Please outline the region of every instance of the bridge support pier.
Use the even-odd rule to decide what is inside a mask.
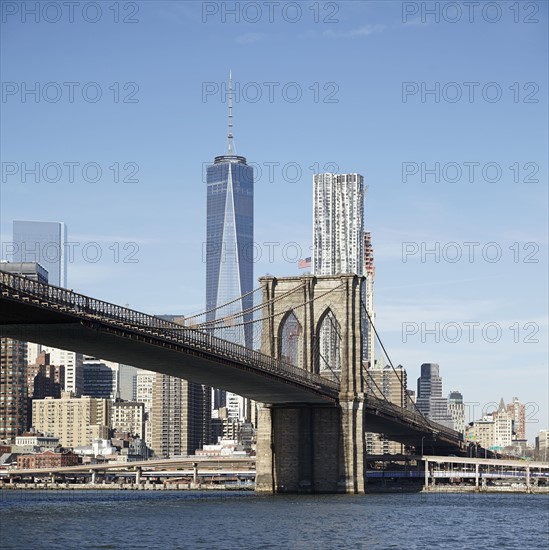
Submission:
[[[142,469],[139,467],[136,468],[135,477],[135,484],[139,485],[141,483],[141,479]]]
[[[362,430],[362,408],[359,400],[341,405],[298,405],[262,406],[259,411],[257,445],[256,492],[281,493],[360,493],[365,491],[363,466],[364,462],[364,450]]]
[[[290,310],[304,333],[295,346],[294,365],[311,373],[322,374],[339,383],[338,401],[325,404],[317,401],[307,404],[286,403],[262,407],[259,414],[256,470],[256,490],[260,492],[327,493],[360,493],[365,491],[364,465],[365,461],[364,406],[364,378],[362,358],[362,330],[363,314],[361,305],[364,279],[355,275],[344,274],[336,276],[313,276],[277,278],[270,276],[260,278],[264,299],[261,350],[264,354],[288,361],[284,354],[286,322]],[[320,353],[326,326],[323,321],[333,318],[331,325],[337,336],[331,344],[331,365]]]

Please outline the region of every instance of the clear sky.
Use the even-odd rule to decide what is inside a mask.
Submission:
[[[14,219],[65,221],[75,254],[68,271],[69,286],[77,291],[151,313],[192,313],[204,309],[205,267],[202,254],[206,225],[204,165],[226,150],[227,73],[232,69],[235,84],[234,129],[237,152],[259,167],[255,190],[255,239],[258,249],[255,276],[299,274],[295,259],[310,256],[313,171],[362,172],[369,187],[365,207],[366,228],[372,232],[376,270],[375,289],[376,323],[393,361],[406,366],[412,390],[422,362],[439,362],[446,392],[460,390],[471,407],[469,420],[479,416],[485,404],[516,396],[528,404],[528,437],[548,426],[547,297],[548,161],[548,2],[490,2],[472,3],[367,1],[331,2],[205,2],[179,1],[109,2],[74,2],[73,9],[60,2],[40,3],[39,14],[32,14],[36,2],[2,2],[1,45],[2,92],[0,226],[4,258]],[[22,175],[38,163],[39,173]]]

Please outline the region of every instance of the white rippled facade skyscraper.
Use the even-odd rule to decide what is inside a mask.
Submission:
[[[364,275],[364,177],[357,173],[340,174],[323,173],[313,176],[313,275],[321,275],[355,274],[360,276]],[[341,369],[341,325],[330,311],[318,329],[318,357],[316,370],[321,375],[340,383]],[[366,327],[366,316],[364,312],[362,324]]]
[[[324,173],[313,176],[313,275],[336,275],[342,273],[350,273],[362,276],[364,272],[364,201],[365,193],[363,176],[357,173],[342,174]]]

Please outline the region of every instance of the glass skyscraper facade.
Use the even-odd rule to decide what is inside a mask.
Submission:
[[[15,262],[37,262],[48,271],[48,280],[49,284],[63,287],[67,287],[67,270],[66,251],[67,233],[65,224],[61,222],[13,221],[13,255],[9,260]]]
[[[253,295],[244,296],[253,290],[253,259],[254,254],[253,233],[253,168],[248,165],[245,157],[234,155],[224,155],[216,157],[213,164],[207,168],[207,230],[206,253],[206,311],[212,310],[241,296],[242,298],[225,307],[209,313],[207,317],[208,321],[237,314],[253,306]],[[252,313],[235,317],[234,323],[227,322],[215,327],[214,335],[252,348]]]
[[[217,337],[251,348],[254,338],[252,322],[254,314],[250,311],[253,306],[253,269],[254,253],[253,230],[253,201],[254,181],[253,168],[247,164],[246,158],[235,154],[233,141],[232,104],[232,78],[229,74],[229,96],[228,141],[227,154],[215,157],[214,163],[207,168],[207,228],[206,251],[206,321],[225,320],[215,324],[211,331]],[[247,417],[248,400],[235,394],[217,389],[212,389],[212,403],[215,409],[226,407],[229,417],[244,421]]]
[[[448,411],[448,400],[442,396],[442,378],[439,373],[439,365],[434,363],[425,363],[421,365],[421,375],[417,381],[417,396],[416,405],[419,411],[432,421],[439,423],[453,429],[453,420]]]
[[[254,179],[253,168],[247,164],[246,158],[235,154],[233,137],[232,96],[232,76],[230,72],[229,77],[228,141],[226,154],[214,158],[214,163],[207,168],[206,180],[207,186],[206,290],[206,321],[224,320],[209,327],[211,332],[218,337],[253,349],[254,333],[252,323],[253,292],[254,280],[253,270],[254,254],[253,229],[254,225],[253,206]],[[226,407],[230,418],[247,419],[249,404],[246,398],[218,389],[212,389],[212,403],[215,409]]]

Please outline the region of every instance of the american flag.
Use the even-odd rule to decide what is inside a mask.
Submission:
[[[310,267],[311,267],[311,257],[307,257],[309,258],[301,259],[298,262],[298,268],[300,269],[304,269]]]

